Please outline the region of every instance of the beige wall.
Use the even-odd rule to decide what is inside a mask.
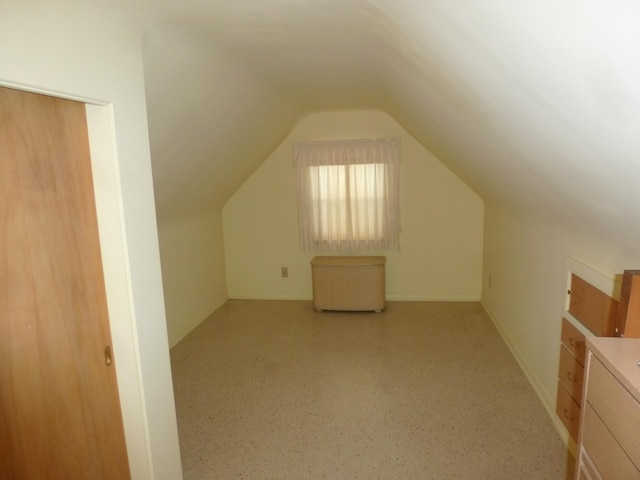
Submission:
[[[227,300],[223,239],[222,234],[222,219],[220,213],[200,213],[187,218],[169,221],[159,221],[158,225],[168,331],[169,342],[172,347]]]
[[[88,112],[101,239],[103,247],[107,296],[119,389],[133,479],[172,480],[182,478],[168,348],[153,195],[140,41],[140,36],[109,11],[78,1],[53,2],[28,0],[1,2],[0,10],[0,84],[82,100],[86,99],[96,104]]]
[[[598,239],[582,233],[578,225],[555,225],[499,204],[487,202],[485,214],[485,247],[482,303],[499,329],[538,393],[560,432],[564,433],[555,414],[555,407],[560,341],[561,320],[565,305],[567,288],[565,271],[568,256],[586,265],[591,270],[610,279],[616,279],[626,269],[638,268],[640,264],[640,250],[633,252],[621,250],[614,237],[607,239]]]
[[[310,260],[317,252],[300,252],[298,242],[295,171],[292,156],[292,144],[296,141],[328,139],[397,136],[401,137],[402,160],[401,167],[401,214],[403,227],[400,252],[372,252],[387,255],[387,299],[392,300],[479,300],[481,292],[483,225],[483,201],[390,117],[381,111],[341,111],[314,113],[303,118],[290,134],[223,207],[223,219],[228,292],[231,298],[311,299]],[[289,278],[280,278],[281,266],[289,267]]]

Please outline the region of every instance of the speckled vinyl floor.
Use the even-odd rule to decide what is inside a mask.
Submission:
[[[231,300],[171,350],[184,480],[225,479],[290,480],[323,479],[393,479],[566,480],[572,462],[546,411],[479,303],[389,302],[383,313],[315,313],[309,301],[247,301]]]

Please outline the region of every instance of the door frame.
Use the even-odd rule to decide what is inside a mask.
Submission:
[[[0,79],[0,86],[13,89],[81,102],[86,105],[87,121],[98,226],[112,344],[127,451],[132,479],[154,479],[152,468],[151,450],[142,383],[140,356],[132,297],[130,270],[125,238],[125,229],[120,176],[115,134],[115,123],[112,103],[4,81]]]

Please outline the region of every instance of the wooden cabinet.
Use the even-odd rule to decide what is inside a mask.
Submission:
[[[576,479],[599,480],[631,480],[640,479],[640,339],[600,338],[591,337],[587,339],[588,352],[587,359],[585,394],[582,401],[581,418]]]
[[[561,339],[561,343],[581,365],[585,365],[586,353],[585,334],[584,334],[566,318],[563,318],[562,322]]]
[[[618,301],[605,292],[601,290],[576,274],[571,274],[571,285],[569,291],[569,313],[578,320],[590,331],[597,336],[614,336],[615,331],[616,319],[618,312]]]
[[[561,344],[556,407],[556,413],[573,439],[577,441],[580,413],[580,403],[582,395],[584,366],[586,349],[585,344],[585,335],[568,320],[564,317],[562,324]]]
[[[562,319],[560,354],[556,407],[556,413],[573,440],[577,442],[580,416],[580,405],[582,397],[584,369],[586,351],[585,338],[589,336],[614,336],[618,311],[618,301],[603,290],[587,281],[575,273],[570,273],[569,282],[566,317]]]
[[[601,337],[613,337],[636,338],[640,337],[640,270],[625,270],[620,282],[609,278],[572,259],[568,259],[567,268],[567,297],[562,325],[557,394],[556,413],[574,441],[578,440],[579,418],[582,414],[581,406],[586,360],[585,339]],[[588,417],[591,426],[596,429],[595,420]],[[583,474],[585,478],[590,479],[588,472]]]
[[[625,270],[623,274],[622,279],[620,298],[620,303],[616,319],[615,330],[615,336],[630,338],[640,338],[640,270]]]
[[[561,349],[560,360],[559,380],[562,385],[579,404],[582,397],[583,383],[584,367],[578,360],[578,359],[571,355],[567,349],[563,346]]]

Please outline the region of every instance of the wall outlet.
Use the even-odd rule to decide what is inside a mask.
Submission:
[[[284,278],[288,278],[288,267],[281,267],[281,277]]]
[[[492,286],[492,275],[489,275],[488,278],[488,287],[491,288]]]

